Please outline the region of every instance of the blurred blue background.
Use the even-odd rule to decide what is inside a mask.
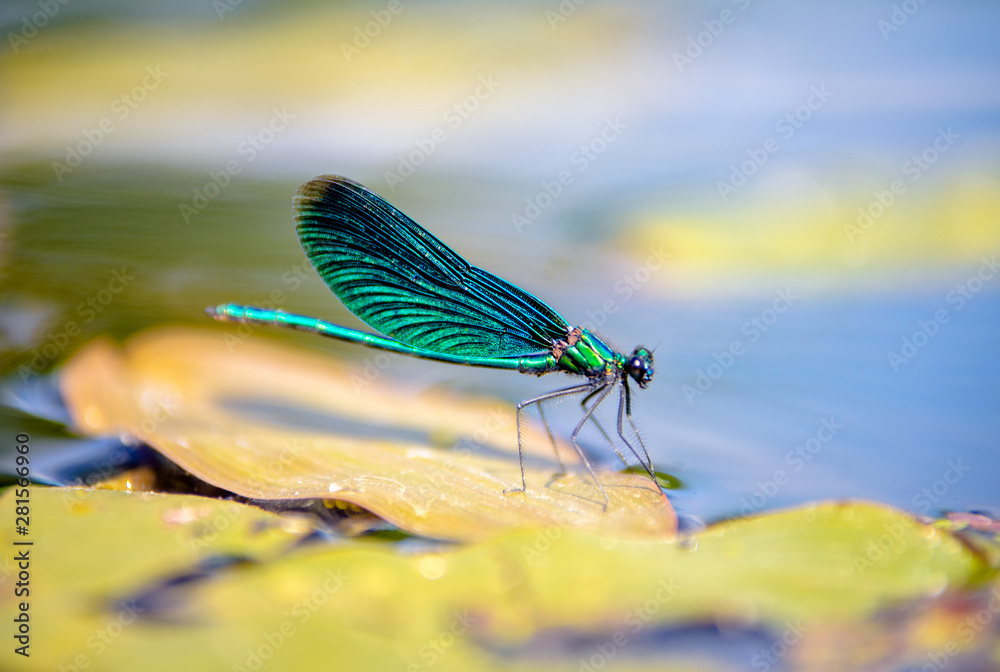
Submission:
[[[293,289],[285,274],[305,261],[291,225],[290,204],[295,186],[323,172],[348,175],[380,193],[472,261],[533,292],[576,324],[591,326],[621,347],[656,346],[657,378],[636,400],[635,414],[656,465],[686,483],[671,496],[681,513],[705,520],[827,498],[868,497],[924,514],[971,508],[999,514],[1000,301],[1000,6],[992,2],[605,2],[481,3],[189,1],[173,3],[75,2],[4,2],[0,12],[0,350],[10,386],[52,369],[90,339],[174,321],[207,327],[203,306],[229,301],[260,304],[275,288],[286,290],[285,309],[359,326],[313,275]],[[562,381],[399,360],[392,367],[400,385],[468,389],[516,401],[562,385]],[[296,334],[257,333],[363,362],[372,353]],[[569,403],[553,410],[554,425],[568,433],[579,410]]]

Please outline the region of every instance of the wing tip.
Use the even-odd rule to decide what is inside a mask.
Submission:
[[[296,204],[301,200],[323,200],[329,198],[330,192],[355,191],[371,192],[363,185],[349,178],[333,174],[325,174],[316,177],[306,182],[299,187],[295,195]]]
[[[345,208],[358,209],[366,209],[374,205],[384,208],[392,208],[380,196],[363,185],[347,177],[331,174],[324,174],[307,181],[298,188],[293,199],[293,216],[297,227],[305,225],[303,221],[313,219],[312,214],[338,212]]]

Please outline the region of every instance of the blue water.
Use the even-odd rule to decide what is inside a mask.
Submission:
[[[675,357],[666,353],[666,389],[649,390],[656,401],[642,403],[664,409],[645,420],[648,433],[666,437],[655,445],[660,464],[680,466],[691,490],[678,496],[678,504],[708,516],[729,515],[826,498],[867,497],[928,515],[952,508],[1000,510],[1000,490],[996,483],[1000,458],[1000,280],[982,292],[960,310],[947,303],[945,288],[904,294],[802,297],[754,343],[740,331],[743,324],[769,306],[766,301],[722,305],[713,310],[689,306],[679,307]],[[746,351],[700,396],[684,395],[684,385],[696,388],[697,370],[705,371],[733,339],[746,343]],[[903,353],[903,342],[942,309],[949,310],[948,319],[909,359],[894,370],[887,353]]]

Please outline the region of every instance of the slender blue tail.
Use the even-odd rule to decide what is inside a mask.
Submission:
[[[264,309],[236,304],[222,304],[206,308],[206,313],[218,321],[237,322],[294,329],[372,348],[445,363],[517,370],[527,370],[534,365],[534,357],[516,358],[478,358],[441,353],[414,347],[381,335],[368,333],[330,323],[316,318],[288,313],[280,310]]]

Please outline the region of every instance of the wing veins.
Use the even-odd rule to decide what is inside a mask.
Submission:
[[[296,197],[295,212],[300,239],[309,259],[331,289],[362,320],[383,333],[414,346],[440,352],[489,357],[510,357],[547,351],[554,340],[563,337],[569,323],[538,299],[491,273],[469,264],[443,243],[371,191],[345,178],[324,175],[303,185]]]

